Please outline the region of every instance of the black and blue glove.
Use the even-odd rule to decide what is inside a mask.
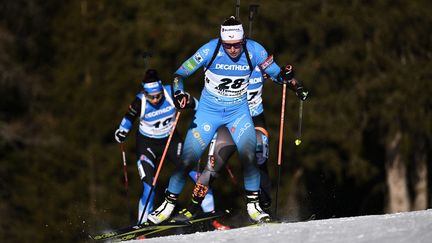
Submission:
[[[284,67],[282,67],[277,79],[278,79],[279,82],[283,84],[289,83],[294,77],[294,73],[293,66],[288,64]]]
[[[173,98],[174,104],[177,109],[183,109],[190,108],[191,99],[190,95],[186,92],[179,90],[178,90],[174,92]]]
[[[298,86],[300,87],[297,87],[295,91],[296,95],[300,100],[305,101],[307,99],[309,92],[309,91],[302,86]]]
[[[120,128],[115,131],[115,140],[119,143],[124,143],[124,142],[126,139],[128,133],[129,132],[121,128]]]
[[[292,65],[286,65],[285,67],[281,68],[281,70],[279,74],[277,79],[279,83],[283,84],[287,84],[289,88],[295,92],[297,97],[301,100],[303,101],[307,99],[309,92],[299,81],[294,78],[294,71]]]

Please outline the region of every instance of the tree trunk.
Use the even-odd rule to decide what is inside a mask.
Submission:
[[[410,203],[408,189],[407,185],[406,166],[401,159],[399,147],[402,135],[399,130],[387,146],[386,151],[386,169],[388,192],[388,199],[387,212],[389,213],[404,212],[410,210]]]
[[[90,154],[88,162],[89,164],[89,183],[88,187],[89,197],[89,211],[92,216],[95,216],[96,214],[96,190],[95,173],[96,175],[95,168],[95,162],[92,156]]]
[[[427,157],[425,152],[422,148],[416,153],[415,160],[415,166],[416,166],[415,170],[414,191],[415,195],[414,196],[414,200],[412,210],[422,210],[427,209],[428,201],[428,186],[427,177],[428,179],[427,172],[427,161],[426,163]]]
[[[292,179],[289,188],[289,192],[287,200],[285,204],[284,205],[284,212],[287,212],[287,215],[283,215],[295,220],[302,220],[302,213],[304,205],[303,205],[298,201],[304,199],[304,195],[299,195],[305,192],[303,192],[304,190],[303,185],[301,181],[301,178],[303,174],[303,169],[301,169],[301,168],[296,170],[292,176]]]

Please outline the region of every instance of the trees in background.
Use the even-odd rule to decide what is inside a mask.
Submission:
[[[152,51],[154,55],[146,65],[158,69],[166,82],[170,82],[171,75],[184,59],[208,39],[216,37],[223,19],[234,14],[234,2],[210,3],[194,0],[183,3],[176,1],[45,1],[32,0],[2,3],[0,27],[0,198],[0,239],[7,241],[79,241],[85,239],[86,232],[125,225],[134,222],[137,202],[141,188],[136,172],[132,134],[127,143],[130,198],[125,197],[120,151],[113,139],[113,132],[138,88],[145,68],[141,55],[143,51]],[[254,21],[254,38],[263,43],[269,53],[274,53],[278,64],[294,63],[297,76],[311,91],[309,100],[304,103],[302,145],[294,146],[297,125],[298,99],[289,91],[287,100],[286,121],[279,213],[286,217],[302,219],[313,213],[322,218],[424,209],[430,205],[430,171],[432,126],[431,107],[431,36],[427,31],[432,21],[427,12],[431,4],[427,1],[374,1],[312,1],[292,2],[270,0],[254,2],[260,4],[259,13]],[[268,81],[264,90],[264,100],[270,135],[270,169],[276,186],[275,164],[277,153],[281,87]],[[228,181],[216,184],[216,196],[226,193],[236,194],[236,205],[225,205],[220,199],[218,207],[243,205],[241,186],[225,186]],[[187,90],[199,97],[203,75],[197,73],[185,83]],[[241,18],[247,27],[247,2],[242,1]],[[179,126],[184,131],[191,118],[190,114],[182,116]],[[160,179],[161,183],[167,180],[172,167],[167,166]],[[229,163],[234,173],[242,173],[235,159]]]

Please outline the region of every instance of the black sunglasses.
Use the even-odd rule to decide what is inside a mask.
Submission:
[[[239,42],[235,43],[231,43],[233,44],[227,43],[222,43],[223,47],[226,49],[231,49],[233,47],[236,49],[238,49],[242,47],[243,43],[244,42]]]
[[[147,94],[145,95],[147,99],[151,100],[156,99],[160,99],[162,97],[162,93],[158,93],[160,94],[153,95]]]

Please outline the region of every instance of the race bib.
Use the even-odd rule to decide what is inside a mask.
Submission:
[[[219,75],[215,74],[208,70],[205,74],[205,88],[212,93],[216,95],[231,98],[236,98],[240,97],[245,94],[247,90],[248,82],[249,75],[241,76],[233,76]]]

